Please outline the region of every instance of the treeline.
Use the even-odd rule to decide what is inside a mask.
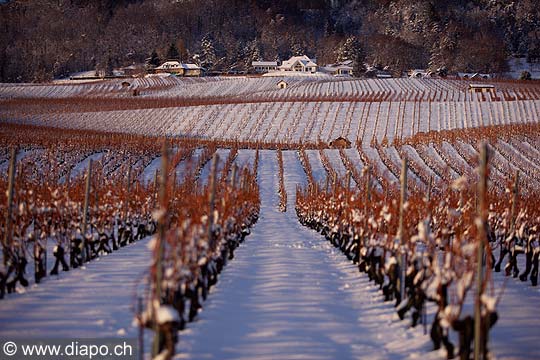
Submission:
[[[329,63],[345,56],[357,61],[389,67],[396,72],[415,67],[445,68],[449,71],[468,71],[499,72],[505,70],[506,60],[511,54],[520,54],[536,58],[540,57],[540,11],[535,0],[520,0],[509,2],[502,0],[300,0],[210,0],[206,1],[174,0],[55,0],[13,0],[0,4],[0,76],[1,82],[45,81],[77,71],[108,68],[145,62],[154,53],[154,61],[168,59],[172,45],[178,52],[177,58],[186,62],[195,62],[211,70],[244,70],[254,60],[285,59],[292,55],[305,54],[317,58],[319,63]]]

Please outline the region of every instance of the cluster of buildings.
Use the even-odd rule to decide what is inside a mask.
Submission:
[[[182,63],[178,61],[167,61],[154,69],[155,73],[167,73],[177,75],[175,76],[196,77],[201,76],[203,72],[203,68],[198,66],[195,64],[186,63]]]
[[[256,61],[252,62],[251,71],[260,74],[270,73],[274,72],[279,73],[296,73],[311,74],[322,73],[337,76],[353,76],[353,66],[352,61],[345,61],[340,63],[330,64],[323,66],[317,65],[316,60],[312,59],[305,55],[301,56],[295,56],[282,62],[276,61]],[[154,73],[168,73],[173,75],[190,77],[195,76],[203,76],[205,69],[195,64],[183,63],[176,61],[167,61],[154,69]]]
[[[323,73],[336,76],[353,76],[353,70],[352,61],[347,61],[339,63],[320,66],[316,63],[316,59],[312,59],[305,55],[301,56],[294,56],[289,59],[282,62],[276,61],[256,61],[252,62],[252,67],[254,72],[260,74],[276,72],[285,72],[310,74]]]
[[[353,77],[353,61],[349,60],[321,66],[317,64],[316,59],[312,59],[305,55],[300,56],[294,56],[287,60],[283,61],[253,61],[248,71],[239,71],[229,72],[232,74],[244,74],[248,73],[265,74],[272,76],[309,75],[327,75],[339,77]],[[185,63],[175,60],[169,60],[150,70],[137,67],[134,65],[121,69],[120,73],[113,76],[126,77],[137,76],[148,71],[155,73],[166,73],[184,77],[197,77],[205,75],[217,75],[221,72],[209,73],[202,67],[192,63]],[[392,78],[393,76],[390,70],[386,68],[375,67],[368,64],[364,64],[365,70],[364,76],[371,78]],[[402,75],[411,78],[430,78],[444,76],[438,72],[434,72],[423,69],[413,69]],[[456,77],[461,79],[472,80],[487,80],[492,78],[491,74],[475,73],[458,73]]]
[[[424,69],[416,69],[410,70],[407,74],[409,78],[427,78],[438,77],[441,75],[436,72]],[[480,73],[477,72],[473,73],[463,73],[459,72],[456,77],[460,79],[475,80],[487,80],[492,78],[492,74]]]

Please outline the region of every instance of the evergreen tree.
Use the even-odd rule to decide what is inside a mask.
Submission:
[[[248,43],[244,52],[245,57],[245,61],[244,65],[246,69],[250,69],[252,65],[252,62],[256,61],[260,61],[263,59],[262,58],[258,42],[255,38],[254,40]]]
[[[152,50],[154,51],[152,52],[150,58],[147,59],[147,65],[154,67],[156,67],[160,65],[161,63],[161,59],[160,59],[158,54],[157,54],[156,50]]]
[[[305,50],[304,48],[298,39],[294,38],[292,41],[291,50],[292,56],[298,56],[305,55]]]
[[[112,59],[110,55],[107,58],[105,69],[105,76],[113,76],[114,74],[114,67]]]
[[[364,59],[359,56],[354,60],[353,61],[353,76],[358,77],[359,77],[365,74],[366,70],[364,63]]]
[[[173,60],[180,61],[180,54],[175,44],[173,43],[172,42],[167,52],[167,60]]]
[[[532,78],[531,73],[528,71],[522,71],[520,75],[520,80],[531,80]]]
[[[359,40],[355,36],[351,36],[344,41],[339,47],[336,52],[336,60],[338,63],[346,61],[352,61],[353,71],[354,76],[358,77],[364,74],[365,72],[364,62],[365,56],[363,48]]]
[[[359,40],[355,36],[351,36],[345,40],[345,42],[340,45],[336,52],[336,61],[341,62],[349,60],[353,61],[363,61],[364,56],[364,52],[361,44]]]
[[[202,67],[208,70],[212,69],[217,63],[217,58],[212,38],[207,34],[201,41],[201,53],[199,58],[200,64]]]

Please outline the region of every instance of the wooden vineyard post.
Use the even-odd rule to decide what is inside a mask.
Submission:
[[[359,270],[362,263],[362,249],[365,245],[367,237],[368,221],[368,213],[369,205],[371,198],[371,169],[369,164],[366,169],[366,182],[364,204],[364,233],[358,239],[358,244],[357,248],[358,254],[358,258]]]
[[[158,194],[158,169],[156,168],[154,176],[154,186],[153,193],[154,203],[154,207],[156,207],[157,203],[156,205]]]
[[[337,179],[337,174],[335,171],[333,174],[333,196],[336,197],[337,195],[338,182]]]
[[[94,180],[95,184],[94,193],[94,208],[98,209],[97,208],[99,203],[99,199],[98,194],[99,196],[98,187],[100,186],[100,182],[99,178],[95,179]],[[103,173],[102,174],[103,176]]]
[[[477,224],[478,228],[477,270],[477,282],[476,287],[477,293],[475,302],[474,321],[474,360],[480,360],[484,353],[483,348],[483,337],[487,335],[483,333],[481,308],[482,309],[481,299],[483,291],[484,281],[483,267],[484,249],[487,238],[486,230],[487,222],[487,169],[488,155],[487,144],[483,143],[480,150],[479,178],[478,187],[478,196],[479,202],[478,211],[479,223]]]
[[[89,200],[91,183],[92,165],[92,159],[90,159],[87,172],[85,192],[85,198],[83,208],[83,216],[82,233],[83,241],[82,246],[83,244],[82,255],[82,261],[85,262],[89,260],[90,254],[86,254],[87,246],[86,232],[88,220],[88,214]]]
[[[65,180],[66,188],[69,190],[71,182],[71,168],[68,168],[68,172],[66,176],[66,182]]]
[[[325,192],[329,192],[329,177],[327,174],[326,179],[325,188]]]
[[[369,165],[367,168],[367,177],[365,194],[366,196],[366,205],[370,202],[371,198],[371,168]]]
[[[11,249],[12,243],[12,224],[13,204],[14,188],[15,184],[16,160],[17,152],[16,148],[11,148],[10,162],[8,176],[7,208],[5,222],[5,232],[3,241],[4,261],[4,266],[7,268],[8,257],[9,258],[7,249]]]
[[[258,177],[258,170],[260,157],[259,150],[257,147],[255,155],[255,160],[253,166],[253,173],[256,178]]]
[[[219,160],[219,154],[215,153],[212,160],[211,166],[211,170],[209,182],[209,204],[208,223],[207,236],[209,244],[209,248],[211,249],[213,248],[212,231],[212,226],[214,219],[215,197],[216,188],[217,164]]]
[[[163,276],[163,266],[162,261],[164,252],[167,204],[167,177],[168,155],[168,148],[166,140],[163,144],[162,152],[161,173],[159,184],[159,203],[158,234],[156,248],[155,273],[155,303],[153,301],[151,304],[153,308],[154,335],[153,352],[153,358],[157,356],[159,352],[160,336],[160,325],[157,320],[155,304],[159,307],[162,301],[162,290],[161,288]],[[157,168],[156,170],[155,183],[157,186]]]
[[[515,229],[516,212],[518,199],[519,191],[519,170],[516,170],[515,176],[514,179],[513,189],[512,191],[513,195],[511,213],[511,232],[512,234]]]
[[[231,179],[230,182],[233,192],[236,186],[236,176],[238,169],[236,164],[235,164],[232,169]]]
[[[351,172],[349,171],[347,171],[346,180],[346,187],[347,193],[350,189],[351,181]]]
[[[131,179],[131,173],[132,169],[131,168],[131,163],[128,168],[127,177],[126,196],[125,203],[124,218],[127,223],[127,221],[129,210],[130,193]]]
[[[399,221],[398,236],[400,241],[401,251],[402,252],[400,268],[400,292],[403,300],[406,298],[405,289],[406,259],[405,243],[404,224],[404,206],[406,201],[407,193],[407,158],[402,159],[402,164],[400,180],[400,194],[399,217]]]
[[[426,201],[428,205],[431,200],[431,194],[433,186],[433,176],[430,176],[428,186]],[[429,215],[431,215],[430,213]]]
[[[174,202],[176,192],[176,188],[177,176],[176,169],[173,169],[172,175],[173,173],[173,179],[171,187],[171,198]]]
[[[369,165],[367,168],[366,176],[367,174],[365,193],[365,198],[364,205],[365,209],[364,214],[365,223],[364,228],[366,233],[367,233],[368,223],[368,219],[369,215],[368,212],[369,206],[371,199],[371,168]],[[365,235],[361,237],[362,241],[362,246],[359,246],[359,252],[361,248],[361,247],[366,245],[365,244]]]
[[[431,210],[430,204],[431,200],[431,195],[433,184],[433,176],[430,176],[428,186],[427,195],[425,199],[425,204],[428,216],[427,221],[427,233],[430,234],[431,232],[432,215]],[[422,304],[422,310],[421,312],[423,325],[424,335],[427,335],[427,315],[426,302],[425,300]]]
[[[141,296],[140,295],[137,299],[137,316],[139,317],[138,338],[138,360],[144,360],[144,325],[142,320],[143,312],[143,300]]]

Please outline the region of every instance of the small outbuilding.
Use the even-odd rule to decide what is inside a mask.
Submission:
[[[331,148],[351,148],[351,141],[343,137],[339,137],[329,143],[331,144],[329,144]]]
[[[288,83],[286,81],[282,80],[281,80],[277,83],[277,87],[280,89],[286,89],[288,87]]]
[[[469,85],[469,91],[473,93],[495,93],[496,90],[494,85],[490,84],[478,83],[472,83],[470,84]]]

